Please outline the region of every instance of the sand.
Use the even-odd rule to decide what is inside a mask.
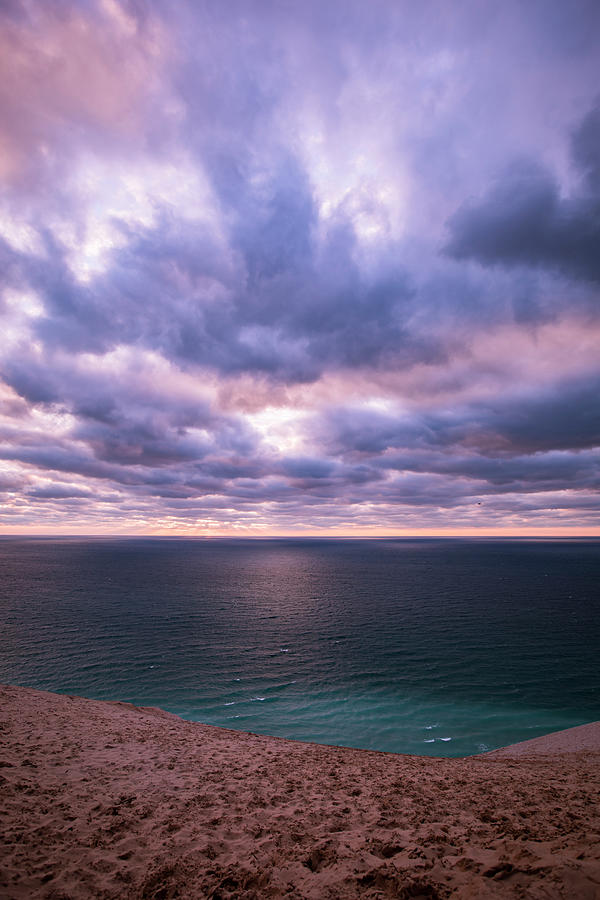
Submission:
[[[599,788],[600,784],[600,728],[598,723],[469,759],[436,759],[304,744],[186,722],[159,710],[57,695],[16,687],[0,687],[0,896],[4,898],[247,898],[495,898],[600,898]]]

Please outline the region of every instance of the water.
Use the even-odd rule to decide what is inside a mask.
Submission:
[[[226,727],[324,743],[437,756],[468,755],[600,718],[600,540],[325,540],[44,539],[0,538],[0,681],[102,699],[118,699],[165,708],[184,717]]]

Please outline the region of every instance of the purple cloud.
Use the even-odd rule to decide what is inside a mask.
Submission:
[[[598,6],[593,1],[509,3],[483,9],[479,3],[313,3],[133,3],[120,0],[26,4],[15,1],[2,6],[0,115],[5,129],[0,140],[0,312],[3,340],[0,350],[0,526],[6,530],[232,532],[556,529],[597,531],[598,470],[600,121],[596,95]]]
[[[487,265],[537,266],[562,271],[565,275],[600,282],[600,108],[596,108],[587,114],[572,136],[572,155],[574,164],[580,175],[580,182],[571,196],[562,199],[558,185],[552,175],[534,162],[521,161],[512,165],[481,202],[463,207],[450,220],[451,240],[446,250],[457,259],[473,258]]]

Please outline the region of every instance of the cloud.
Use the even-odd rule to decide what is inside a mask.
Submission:
[[[560,2],[505,3],[484,12],[477,2],[404,4],[344,2],[288,4],[88,0],[31,4],[14,1],[0,7],[0,114],[6,127],[0,139],[0,317],[0,481],[5,521],[51,527],[217,531],[234,529],[490,527],[499,523],[552,523],[558,515],[588,525],[598,487],[597,330],[600,112],[595,100],[597,4],[576,0],[567,13]]]
[[[600,376],[594,375],[547,386],[543,389],[531,389],[501,397],[490,396],[455,406],[450,411],[443,408],[409,412],[399,415],[368,409],[339,408],[331,411],[314,425],[317,435],[331,452],[361,455],[382,454],[395,448],[436,449],[442,450],[453,447],[467,448],[483,455],[502,459],[518,455],[559,450],[583,450],[600,446],[600,413],[597,402],[600,385]]]
[[[600,281],[600,106],[589,112],[572,135],[572,159],[580,174],[580,184],[570,196],[562,197],[556,178],[536,161],[521,160],[512,164],[483,199],[465,205],[449,220],[450,238],[445,250],[456,259],[474,259],[486,265],[531,266],[556,270],[567,276],[595,282]]]
[[[355,256],[356,239],[352,228],[341,216],[318,245],[311,232],[310,196],[298,169],[287,167],[284,176],[265,177],[257,199],[242,208],[230,229],[229,250],[224,253],[204,223],[176,220],[165,211],[150,228],[123,226],[127,245],[112,252],[108,269],[84,284],[72,273],[65,248],[49,233],[44,234],[45,256],[6,249],[16,287],[33,290],[43,303],[44,311],[31,326],[46,347],[77,352],[106,352],[121,344],[141,344],[185,365],[191,363],[226,373],[261,372],[286,381],[314,381],[324,369],[341,366],[410,365],[417,361],[434,359],[445,352],[435,337],[411,332],[409,321],[418,300],[406,271],[395,259],[387,259],[373,273],[362,272]]]
[[[145,116],[158,84],[156,77],[165,48],[163,34],[154,18],[133,16],[131,10],[115,2],[77,4],[50,0],[43,4],[11,3],[0,8],[0,116],[3,126],[0,162],[0,176],[20,189],[37,186],[44,179],[59,179],[67,161],[64,154],[65,146],[93,148],[105,153],[118,145],[131,147],[145,127]]]
[[[27,491],[27,496],[36,500],[78,500],[83,499],[88,500],[92,499],[92,492],[88,489],[82,488],[78,488],[68,485],[55,485],[57,486],[39,487]]]

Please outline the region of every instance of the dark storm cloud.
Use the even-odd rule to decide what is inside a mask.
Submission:
[[[529,265],[558,270],[568,276],[598,282],[600,278],[600,106],[588,113],[572,137],[572,159],[580,174],[580,184],[570,196],[562,196],[557,182],[550,172],[534,161],[516,161],[498,181],[487,196],[460,209],[449,222],[451,238],[446,250],[457,259],[475,259],[487,265]]]
[[[478,428],[484,436],[484,446],[493,447],[497,435],[497,450],[520,451],[533,453],[548,450],[585,449],[600,446],[600,407],[598,400],[600,393],[600,378],[595,374],[589,378],[567,382],[535,395],[512,398],[510,403],[505,400],[495,408],[475,410],[478,414]],[[488,443],[485,437],[487,430],[492,437]]]
[[[421,483],[423,496],[427,495],[428,478],[437,476],[436,496],[449,504],[480,499],[485,497],[497,498],[507,494],[511,496],[563,492],[567,486],[570,491],[597,492],[600,487],[600,465],[596,454],[582,452],[557,454],[549,453],[500,459],[481,456],[475,453],[468,454],[463,451],[451,453],[395,454],[381,462],[385,467],[402,471],[420,473],[424,479]]]
[[[209,443],[178,435],[176,438],[165,428],[163,423],[144,422],[132,423],[123,421],[112,427],[95,424],[83,424],[74,431],[73,437],[86,443],[93,451],[97,459],[121,465],[133,465],[154,466],[169,465],[188,460],[196,460],[206,455]]]
[[[17,461],[46,470],[86,476],[96,479],[110,479],[119,480],[122,474],[116,467],[107,465],[94,459],[91,455],[80,449],[62,446],[37,444],[33,446],[26,443],[24,445],[9,447],[0,447],[0,459]],[[131,479],[122,479],[124,483],[131,482]]]
[[[379,270],[368,274],[361,271],[353,255],[356,243],[351,225],[340,217],[319,247],[312,245],[309,224],[289,204],[288,194],[301,193],[298,205],[310,202],[302,176],[295,169],[286,171],[286,185],[266,183],[253,208],[244,210],[243,227],[236,221],[233,228],[234,263],[228,267],[206,226],[175,220],[166,213],[153,228],[135,230],[122,226],[129,240],[124,248],[113,252],[110,268],[88,284],[79,283],[69,268],[65,251],[51,235],[45,235],[45,257],[12,251],[8,253],[16,285],[33,288],[43,299],[46,313],[35,322],[36,334],[46,346],[77,352],[105,352],[122,343],[140,343],[184,364],[193,363],[225,373],[262,372],[287,381],[312,381],[324,370],[341,366],[407,365],[443,358],[445,351],[438,338],[412,332],[407,322],[419,301],[407,273],[396,260],[386,259]],[[27,390],[28,373],[21,372],[19,389]]]
[[[531,390],[497,399],[473,402],[447,411],[439,410],[395,416],[370,410],[341,408],[330,412],[325,421],[316,425],[318,436],[332,452],[344,454],[380,454],[398,447],[410,447],[421,450],[467,447],[482,454],[501,457],[557,450],[585,450],[600,445],[600,376],[573,380],[538,391]]]
[[[91,449],[97,459],[123,466],[132,465],[150,467],[166,466],[188,461],[197,462],[216,452],[220,454],[231,452],[240,454],[252,450],[254,445],[249,433],[242,423],[226,422],[213,419],[205,438],[199,438],[182,428],[174,427],[168,419],[156,417],[131,421],[124,410],[122,416],[109,425],[101,423],[83,423],[73,430],[72,436],[75,440],[82,441]]]
[[[0,459],[23,463],[46,473],[57,473],[107,482],[115,488],[124,488],[134,493],[138,492],[150,496],[194,496],[199,493],[218,493],[224,491],[225,482],[219,479],[198,478],[198,464],[193,468],[167,467],[167,463],[181,463],[183,459],[172,450],[166,456],[146,450],[144,454],[136,453],[131,447],[129,455],[122,451],[112,454],[115,458],[108,462],[95,456],[93,445],[83,448],[80,443],[59,445],[39,442],[35,444],[24,442],[11,446],[5,441],[0,448]],[[33,498],[44,499],[44,489],[38,494],[37,489],[28,494]]]
[[[57,485],[44,488],[37,488],[27,491],[27,496],[37,500],[60,500],[91,499],[91,490],[83,488],[77,488],[67,485]]]
[[[415,412],[398,417],[371,410],[338,409],[314,426],[325,453],[340,456],[348,461],[360,460],[366,469],[405,473],[400,480],[385,481],[383,492],[398,502],[424,502],[427,496],[432,503],[450,504],[481,494],[525,493],[555,491],[563,489],[597,491],[600,487],[600,457],[596,449],[600,444],[600,409],[598,403],[600,379],[582,379],[556,386],[544,393],[505,397],[497,400],[479,401],[448,411]],[[406,473],[414,473],[420,477],[411,480]],[[426,480],[431,479],[431,494]]]
[[[240,457],[255,452],[256,437],[242,418],[224,415],[201,399],[178,397],[176,402],[148,379],[136,380],[135,363],[130,363],[125,373],[91,370],[73,370],[68,359],[49,367],[49,361],[32,355],[23,354],[6,366],[5,381],[29,402],[60,414],[67,412],[75,418],[67,439],[74,444],[72,453],[64,448],[26,448],[12,457],[47,468],[111,478],[129,483],[133,480],[145,481],[155,468],[195,462],[215,455]],[[138,477],[127,474],[126,467],[144,467]],[[86,453],[73,449],[86,446]]]
[[[571,452],[549,452],[532,455],[516,455],[510,458],[496,458],[458,450],[451,454],[436,453],[431,451],[418,454],[411,450],[404,453],[387,455],[380,464],[387,468],[445,475],[455,475],[486,482],[488,490],[513,491],[532,490],[551,490],[566,484],[579,487],[597,488],[600,484],[600,463],[596,453],[587,451]]]

